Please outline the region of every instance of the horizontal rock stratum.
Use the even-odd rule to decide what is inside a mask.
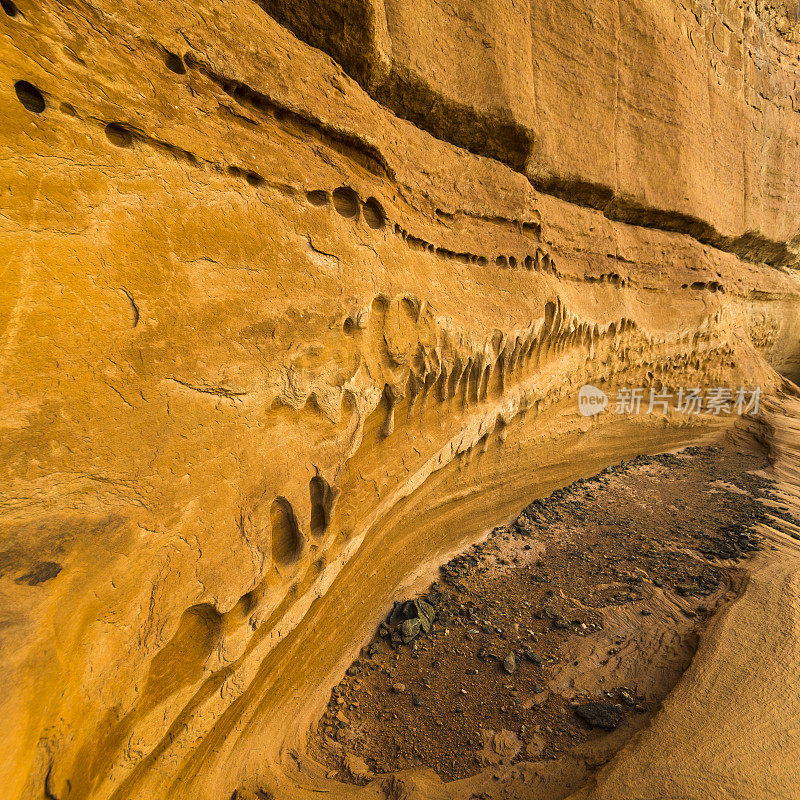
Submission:
[[[395,597],[427,577],[432,567],[544,493],[636,453],[661,451],[726,431],[734,419],[718,415],[578,415],[579,386],[759,386],[770,395],[800,376],[800,32],[793,4],[758,0],[623,0],[590,4],[519,1],[278,0],[203,2],[2,0],[0,86],[0,655],[2,659],[0,771],[3,798],[227,800],[237,787],[273,780],[290,797],[313,797],[322,784],[305,775],[305,737],[336,682]],[[793,425],[777,412],[762,422],[765,441],[775,437],[787,485],[796,478]],[[784,567],[780,594],[765,573],[753,586],[761,625],[766,603],[796,596],[796,574]],[[638,761],[619,761],[615,786],[629,786]],[[667,717],[662,740],[679,749],[680,737]],[[728,647],[735,613],[718,626]],[[693,730],[687,748],[712,733]]]

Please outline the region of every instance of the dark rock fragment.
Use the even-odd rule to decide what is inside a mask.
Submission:
[[[623,709],[620,705],[613,703],[598,701],[596,702],[589,702],[578,706],[575,710],[576,715],[591,727],[612,730],[616,728],[622,720],[624,715]]]
[[[421,633],[422,627],[420,620],[416,618],[412,619],[406,619],[401,626],[401,634],[403,644],[408,644]]]

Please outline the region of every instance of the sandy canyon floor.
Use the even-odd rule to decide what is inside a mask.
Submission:
[[[597,766],[606,762],[634,732],[646,725],[691,661],[701,632],[719,608],[738,595],[746,579],[746,558],[765,546],[754,528],[767,516],[762,500],[772,498],[764,453],[728,442],[723,446],[691,447],[676,454],[640,457],[574,484],[528,506],[512,524],[494,529],[488,539],[442,567],[442,576],[423,597],[396,604],[374,638],[335,689],[317,730],[316,750],[330,767],[330,776],[358,783],[409,767],[431,767],[445,782],[472,776],[488,766],[526,761],[541,765],[542,797],[560,798],[579,786]]]

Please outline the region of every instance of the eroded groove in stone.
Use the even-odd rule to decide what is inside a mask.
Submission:
[[[327,481],[322,476],[316,476],[311,479],[309,487],[311,498],[311,513],[310,528],[312,535],[319,537],[324,535],[328,528],[333,504],[333,498],[331,488]]]
[[[276,562],[281,565],[291,565],[297,561],[302,551],[303,540],[294,511],[289,501],[282,497],[278,497],[272,504],[270,515],[272,526],[272,554]]]

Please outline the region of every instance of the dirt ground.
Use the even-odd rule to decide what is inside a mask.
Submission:
[[[761,499],[770,498],[770,483],[759,471],[768,465],[762,453],[733,442],[724,445],[688,448],[679,453],[638,457],[529,504],[513,523],[494,529],[486,540],[443,566],[440,577],[422,597],[399,600],[333,693],[309,745],[311,753],[328,767],[328,777],[361,785],[380,775],[414,767],[430,767],[446,782],[473,775],[491,765],[562,761],[569,764],[553,796],[566,794],[606,761],[652,716],[692,660],[702,628],[721,605],[735,598],[745,580],[740,561],[764,545],[753,528],[766,514]]]

